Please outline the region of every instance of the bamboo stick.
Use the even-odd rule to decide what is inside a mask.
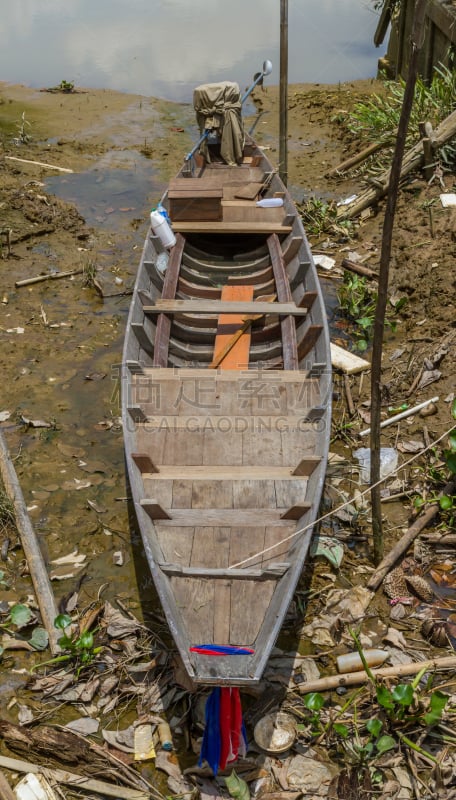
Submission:
[[[333,177],[360,163],[366,159],[371,155],[384,147],[388,146],[391,143],[387,141],[379,141],[371,144],[353,156],[347,159],[326,173],[326,177]],[[393,138],[393,134],[391,134],[391,138]]]
[[[29,164],[57,170],[62,172],[69,173],[73,173],[72,169],[62,167],[50,164],[32,160],[24,159],[16,157],[10,156],[5,156],[5,160],[11,160],[17,162]]]
[[[348,259],[344,259],[342,262],[342,267],[347,270],[354,272],[364,277],[367,277],[373,279],[378,279],[378,274],[369,268],[364,266],[361,264],[352,261]]]
[[[7,444],[3,434],[0,430],[0,471],[6,493],[13,503],[16,523],[33,584],[43,623],[48,633],[51,653],[56,656],[61,651],[56,639],[60,635],[54,626],[54,620],[58,613],[52,589],[38,541],[29,516],[17,475],[10,457]]]
[[[406,676],[416,674],[424,668],[427,670],[452,669],[456,668],[456,656],[447,656],[424,661],[406,663],[370,671],[375,678],[382,678]],[[317,680],[304,683],[299,686],[299,693],[303,694],[334,689],[342,686],[346,686],[362,684],[369,681],[369,677],[365,671],[361,670],[362,671],[324,677]]]
[[[380,423],[380,429],[396,423],[403,419],[413,415],[431,404],[439,401],[439,397],[435,396],[415,406],[386,419]],[[371,428],[367,428],[360,432],[358,436],[364,436],[370,433]]]
[[[150,800],[151,794],[147,791],[142,791],[94,779],[88,778],[84,776],[57,769],[50,769],[33,763],[7,757],[0,756],[0,766],[14,772],[33,773],[42,773],[45,777],[49,777],[59,784],[71,785],[78,789],[81,789],[124,800]]]
[[[369,207],[372,203],[384,196],[387,192],[390,180],[390,170],[386,170],[379,178],[380,186],[375,188],[369,188],[359,194],[357,198],[350,204],[339,208],[338,213],[339,218],[348,219],[352,218],[358,214],[365,208]],[[437,127],[431,140],[432,147],[434,151],[451,139],[456,134],[456,111],[454,111]],[[420,166],[424,162],[423,144],[421,140],[412,147],[404,157],[400,174],[401,178]]]
[[[13,791],[9,783],[4,775],[2,771],[0,771],[0,796],[1,800],[17,800],[16,796]]]
[[[34,277],[21,280],[15,282],[15,286],[17,288],[49,280],[54,280],[67,277],[70,277],[81,274],[85,271],[83,268],[77,270],[64,272],[60,272],[46,275],[39,275]]]

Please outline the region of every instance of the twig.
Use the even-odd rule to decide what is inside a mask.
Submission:
[[[348,409],[350,416],[354,416],[356,412],[353,400],[351,391],[349,378],[347,374],[344,374],[343,378],[344,380],[344,387],[347,404]]]

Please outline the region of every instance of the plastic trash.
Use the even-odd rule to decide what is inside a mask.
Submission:
[[[17,800],[56,800],[56,794],[42,774],[27,773],[16,785],[14,789],[14,794]]]
[[[266,208],[279,207],[283,206],[284,202],[283,203],[283,198],[265,198],[256,202],[256,207]]]
[[[393,448],[380,448],[380,479],[384,478],[389,474],[396,470],[398,462],[398,452]],[[370,483],[370,472],[371,452],[369,448],[359,448],[352,454],[359,462],[361,468],[360,473],[360,482],[366,484]]]
[[[163,721],[158,724],[158,735],[159,739],[162,749],[168,751],[172,751],[173,747],[172,736],[169,724],[165,721]]]
[[[354,671],[360,671],[364,669],[361,658],[358,652],[352,652],[338,656],[336,660],[338,672],[341,673],[346,673]],[[389,652],[378,649],[367,649],[363,651],[364,656],[369,667],[373,667],[381,665],[389,656]]]
[[[162,244],[166,248],[172,248],[176,243],[176,238],[169,224],[163,215],[157,210],[153,210],[150,215],[151,225],[153,233],[158,236]]]
[[[168,266],[169,258],[169,254],[165,251],[158,254],[155,263],[156,268],[161,275],[165,273]]]

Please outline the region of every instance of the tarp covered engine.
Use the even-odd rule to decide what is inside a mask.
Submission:
[[[209,163],[219,156],[226,164],[233,165],[241,162],[244,144],[244,131],[242,119],[242,105],[240,89],[237,83],[227,81],[218,83],[204,84],[194,89],[193,103],[201,135],[205,137],[200,146],[200,152]]]

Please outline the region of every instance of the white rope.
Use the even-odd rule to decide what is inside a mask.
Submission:
[[[250,561],[259,557],[273,550],[323,521],[327,519],[354,502],[352,498],[325,514],[319,518],[294,532],[280,541],[260,551],[241,561],[229,566],[228,569],[239,568]],[[436,440],[430,444],[418,453],[414,454],[410,459],[402,464],[394,471],[370,486],[357,497],[363,497],[371,492],[372,488],[376,487],[405,468],[417,458],[425,453],[436,445],[450,433],[455,428],[453,426],[443,434]]]

